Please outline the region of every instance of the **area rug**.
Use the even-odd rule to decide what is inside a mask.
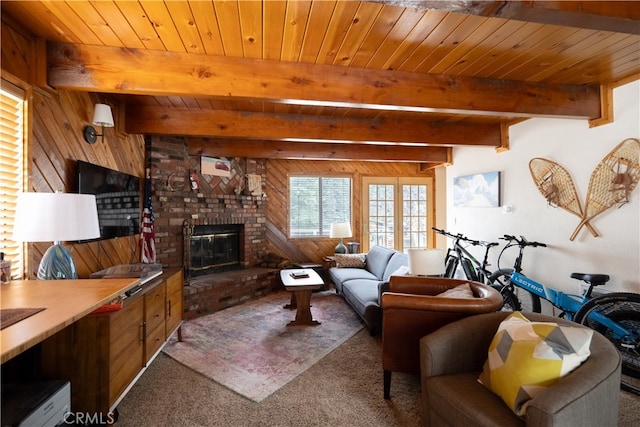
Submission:
[[[177,341],[176,333],[170,339],[162,351],[177,361],[255,402],[260,402],[302,373],[359,331],[363,326],[357,315],[340,296],[331,291],[313,293],[311,300],[311,310],[313,318],[322,323],[317,326],[285,326],[295,318],[295,310],[285,309],[284,305],[290,302],[290,293],[280,292],[208,315],[184,322],[182,326],[182,342]]]

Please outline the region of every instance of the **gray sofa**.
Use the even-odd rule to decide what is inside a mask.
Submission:
[[[382,319],[382,310],[380,304],[380,297],[382,293],[388,286],[389,276],[403,266],[408,266],[408,258],[406,254],[380,246],[373,246],[365,256],[365,268],[341,267],[333,267],[329,269],[329,277],[334,284],[338,294],[342,294],[346,300],[363,320],[371,335],[375,335],[381,331]]]

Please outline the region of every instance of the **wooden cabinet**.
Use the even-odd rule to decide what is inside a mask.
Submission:
[[[182,310],[182,271],[171,270],[144,285],[142,291],[126,299],[123,308],[119,310],[86,316],[42,343],[42,370],[45,377],[71,380],[72,411],[78,412],[107,414],[115,408],[126,392],[158,353],[167,339],[181,324]]]
[[[145,320],[144,324],[145,350],[144,360],[145,364],[155,355],[165,341],[166,337],[165,323],[166,319],[165,315],[166,293],[166,281],[160,285],[155,287],[144,295],[145,305]]]
[[[166,319],[165,326],[167,339],[180,325],[182,320],[183,306],[183,277],[181,272],[179,272],[166,278],[166,292],[167,296],[166,301]]]

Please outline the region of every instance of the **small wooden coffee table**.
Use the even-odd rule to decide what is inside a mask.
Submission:
[[[325,284],[322,278],[312,269],[288,269],[280,271],[281,280],[287,291],[292,292],[291,302],[284,308],[296,308],[296,314],[295,319],[287,324],[287,326],[302,325],[319,325],[320,322],[313,320],[310,308],[310,298],[313,290],[317,290]],[[302,277],[296,278],[295,275],[305,275],[308,277]]]

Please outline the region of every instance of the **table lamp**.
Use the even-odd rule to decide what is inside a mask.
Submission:
[[[445,272],[444,253],[442,249],[415,248],[408,251],[409,261],[409,274],[421,276],[442,276]]]
[[[40,242],[52,241],[53,245],[47,249],[43,256],[38,269],[37,277],[42,280],[57,279],[78,279],[75,263],[69,250],[62,245],[60,241],[67,241],[88,240],[100,237],[100,233],[95,195],[55,192],[57,193],[22,193],[18,195],[13,233],[13,241]]]
[[[343,242],[343,238],[347,238],[352,236],[352,232],[350,223],[346,222],[342,223],[332,223],[330,233],[330,238],[340,238],[339,244],[335,248],[335,253],[339,254],[343,254],[347,253],[347,249]]]

